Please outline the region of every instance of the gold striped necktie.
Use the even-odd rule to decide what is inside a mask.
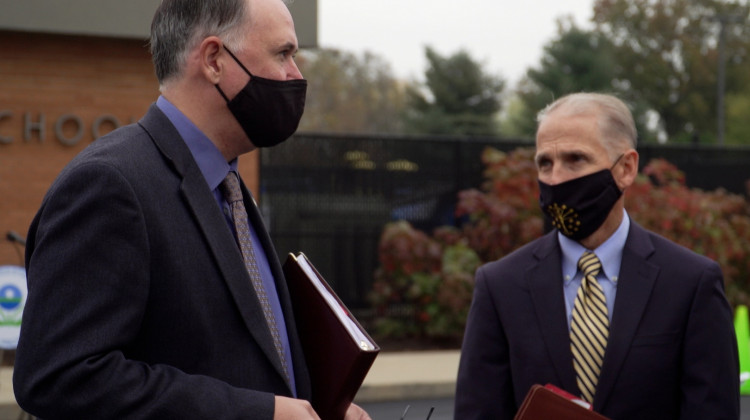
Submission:
[[[252,282],[253,287],[260,302],[277,351],[281,360],[282,367],[288,381],[289,373],[281,338],[273,311],[265,290],[253,249],[248,218],[238,178],[231,170],[219,187],[224,199],[229,203],[238,243],[248,272]]]
[[[584,275],[577,293],[572,313],[571,332],[571,347],[578,386],[582,396],[586,401],[593,403],[594,396],[603,361],[608,338],[609,323],[606,299],[603,290],[596,277],[601,270],[601,263],[596,255],[592,252],[586,251],[580,259],[577,265]]]

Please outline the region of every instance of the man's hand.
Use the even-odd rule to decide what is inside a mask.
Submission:
[[[352,403],[347,410],[344,420],[371,420],[370,416],[360,407]]]
[[[275,396],[274,416],[274,420],[321,420],[315,412],[309,402],[305,400],[291,398],[279,396]],[[365,419],[369,420],[369,416],[364,418]]]

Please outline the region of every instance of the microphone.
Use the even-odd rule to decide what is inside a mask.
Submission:
[[[13,231],[8,231],[6,237],[6,239],[12,242],[16,242],[23,246],[27,245],[26,244],[26,239],[21,236],[17,233]]]

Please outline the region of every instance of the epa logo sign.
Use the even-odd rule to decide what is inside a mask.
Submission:
[[[26,301],[27,296],[26,273],[24,267],[14,266],[0,266],[0,348],[5,349],[13,349],[17,347],[20,333],[21,322],[23,311]]]

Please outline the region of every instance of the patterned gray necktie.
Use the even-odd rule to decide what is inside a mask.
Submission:
[[[288,368],[280,335],[272,308],[267,296],[253,250],[249,223],[238,178],[231,170],[220,186],[220,190],[230,207],[236,233],[237,240],[248,272],[261,305],[277,351],[280,357],[285,376],[289,379]]]

